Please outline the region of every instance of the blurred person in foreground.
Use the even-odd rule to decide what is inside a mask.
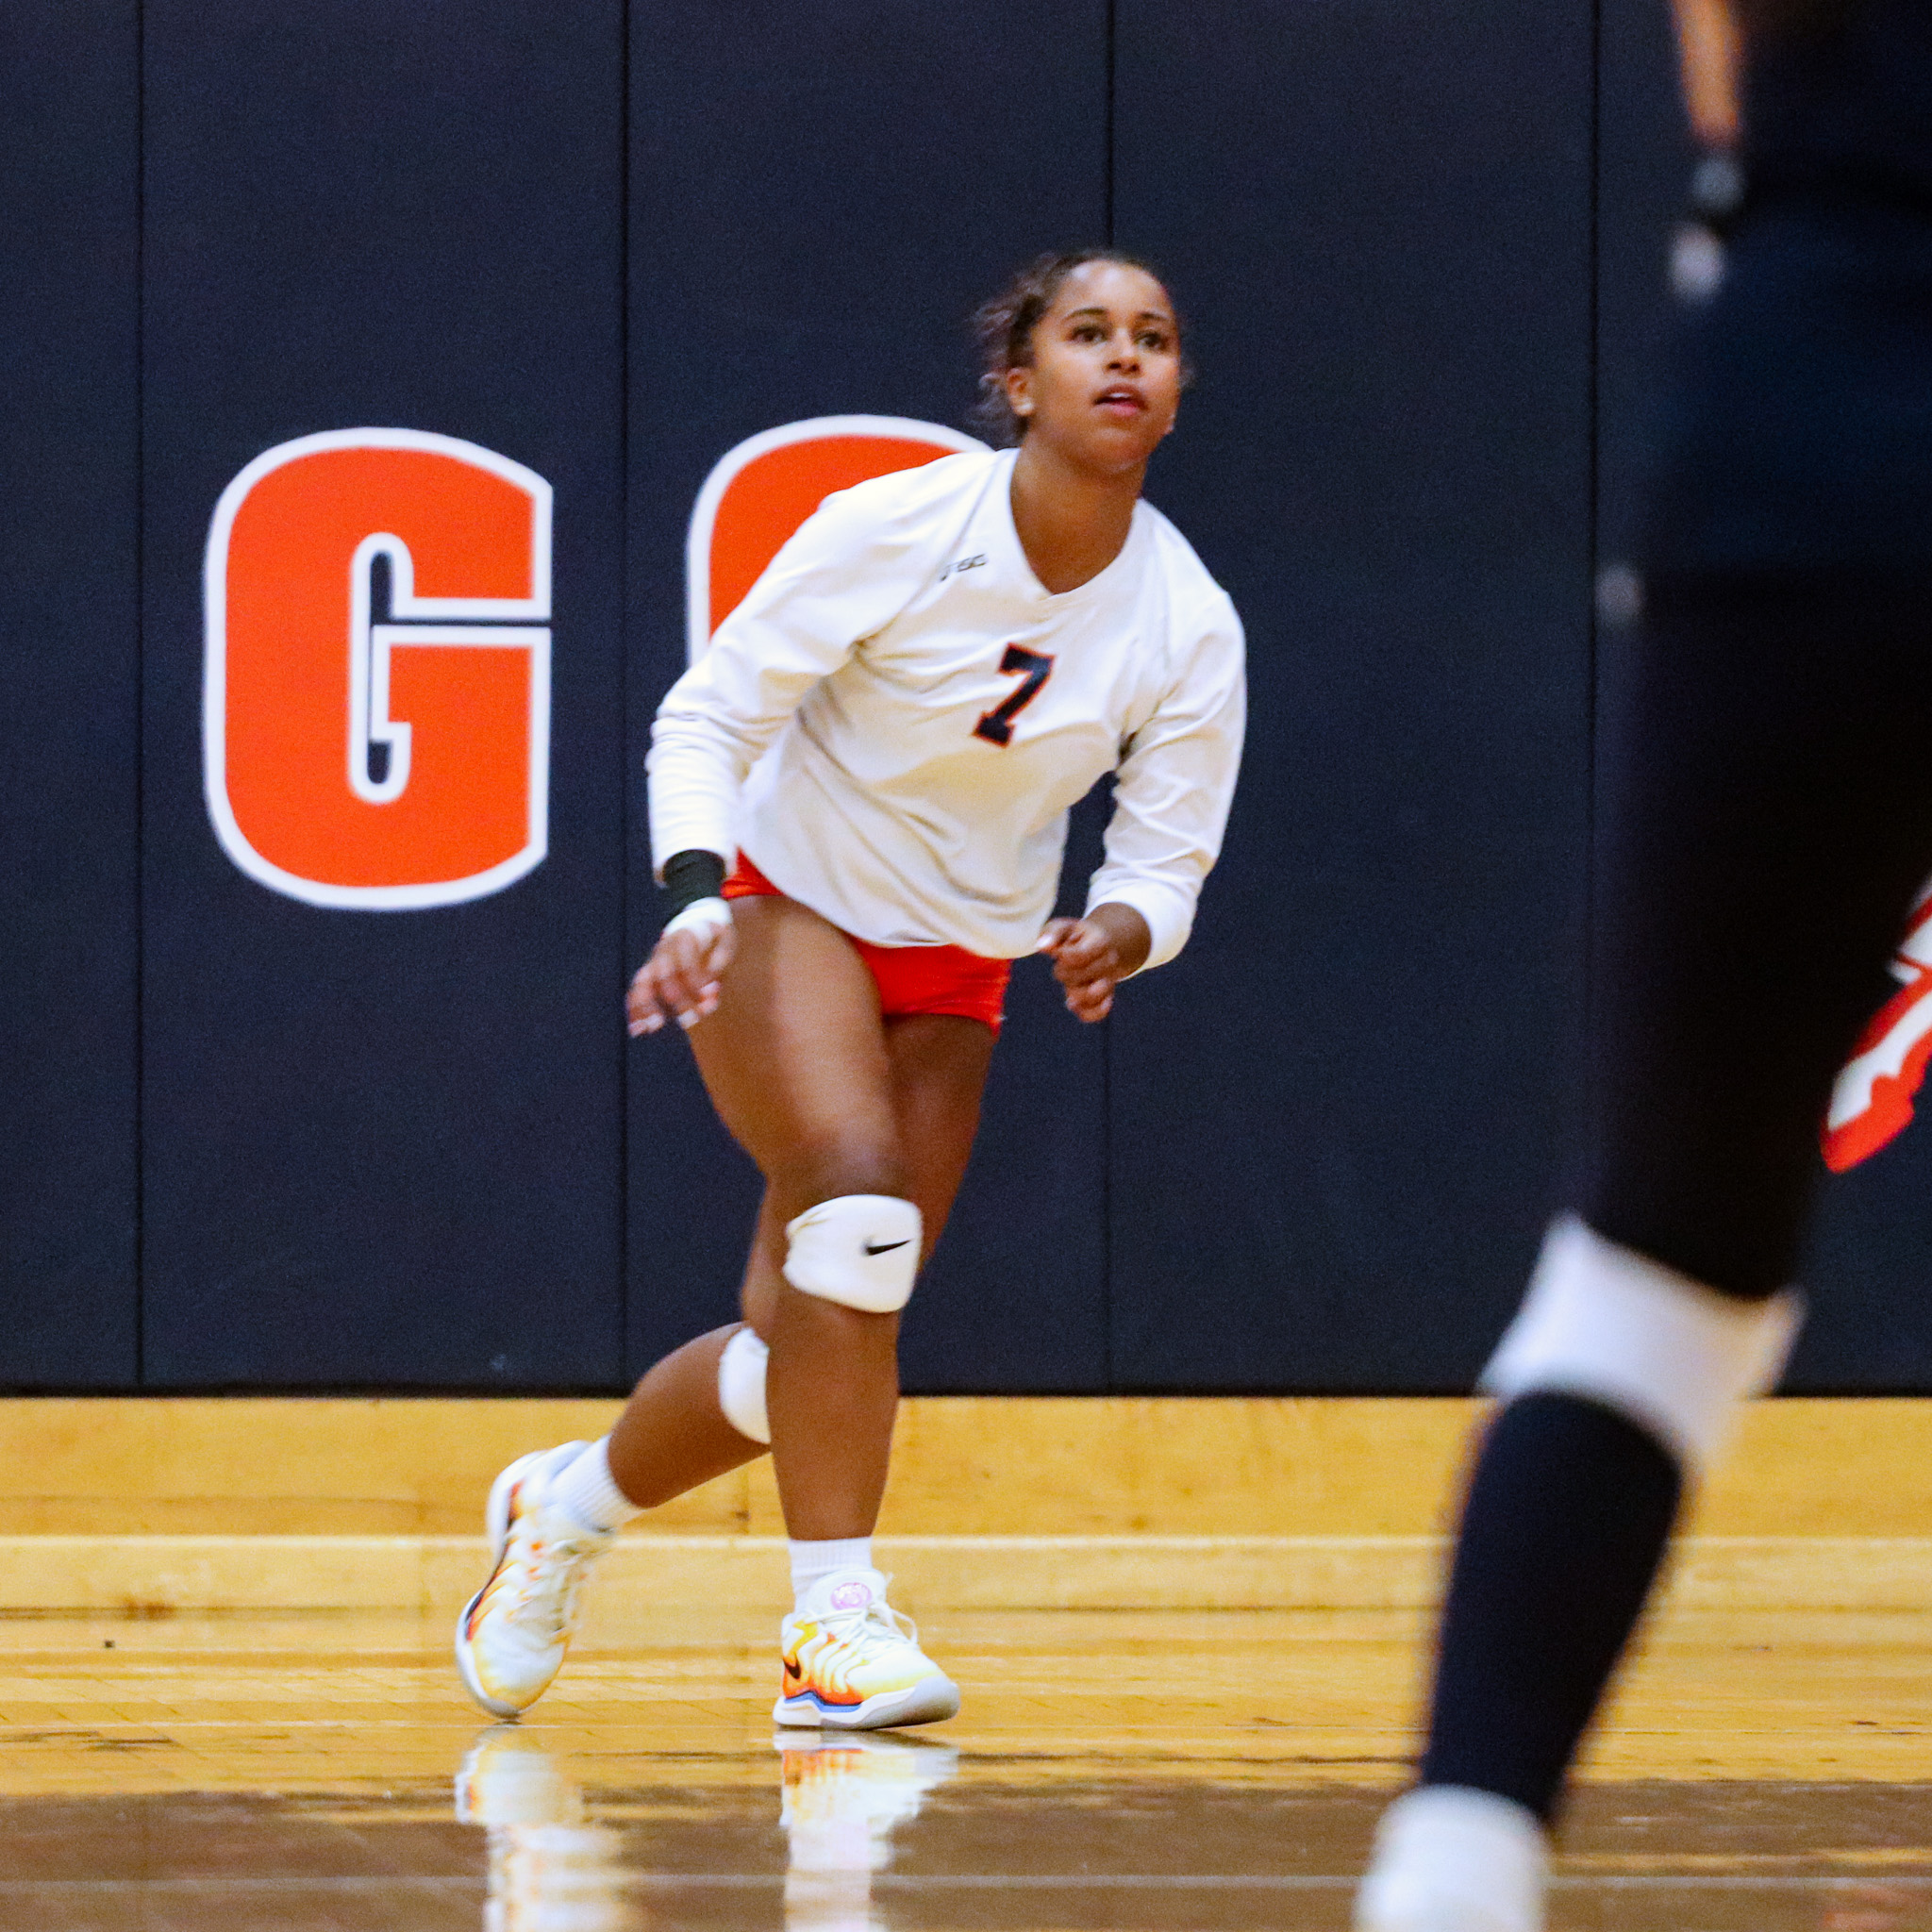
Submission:
[[[1792,1276],[1819,1179],[1821,1124],[1932,860],[1932,3],[1899,0],[1679,0],[1678,24],[1690,120],[1710,156],[1699,178],[1724,229],[1679,258],[1679,291],[1701,298],[1683,333],[1641,548],[1642,613],[1609,680],[1579,1155],[1521,1310],[1485,1374],[1498,1402],[1471,1478],[1442,1619],[1427,1742],[1416,1783],[1386,1813],[1357,1907],[1357,1932],[1534,1932],[1543,1924],[1549,1841],[1571,1765],[1650,1593],[1686,1492],[1716,1457],[1740,1405],[1777,1381],[1803,1312]]]

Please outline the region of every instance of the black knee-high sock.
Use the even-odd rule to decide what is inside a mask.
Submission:
[[[1641,1612],[1661,1559],[1676,1514],[1682,1485],[1678,1464],[1656,1438],[1600,1404],[1566,1394],[1531,1392],[1509,1403],[1495,1419],[1479,1457],[1461,1524],[1445,1609],[1423,1783],[1472,1786],[1510,1798],[1550,1822],[1560,1798],[1565,1774]]]

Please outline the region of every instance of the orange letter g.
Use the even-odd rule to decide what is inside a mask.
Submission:
[[[263,452],[222,493],[205,558],[204,790],[221,845],[243,873],[270,888],[319,907],[404,910],[458,903],[498,891],[534,869],[547,850],[551,488],[530,470],[466,441],[411,430],[360,429],[308,436]]]

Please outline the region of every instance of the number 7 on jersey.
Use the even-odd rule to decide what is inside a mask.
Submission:
[[[981,715],[974,727],[974,735],[1003,748],[1011,741],[1014,720],[1037,696],[1053,671],[1055,659],[1052,655],[1034,652],[1010,642],[1005,649],[1000,665],[1002,675],[1022,675],[1022,683],[995,708]]]

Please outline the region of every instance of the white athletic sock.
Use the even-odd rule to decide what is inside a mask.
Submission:
[[[628,1499],[617,1486],[608,1467],[608,1436],[587,1446],[550,1484],[550,1499],[586,1527],[606,1531],[614,1530],[644,1512]]]
[[[869,1536],[843,1540],[811,1541],[791,1540],[789,1545],[792,1585],[796,1601],[801,1602],[816,1581],[835,1572],[849,1569],[873,1569],[872,1540]]]

